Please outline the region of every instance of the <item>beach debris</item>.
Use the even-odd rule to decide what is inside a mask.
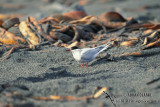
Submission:
[[[8,19],[3,22],[2,27],[7,30],[8,29],[13,26],[13,25],[18,24],[20,23],[19,18],[15,17],[13,18]]]
[[[120,43],[120,46],[133,46],[134,45],[139,41],[135,40],[132,40],[128,41],[124,41]]]
[[[41,38],[43,37],[45,39],[49,41],[53,41],[53,39],[47,34],[45,32],[41,25],[42,24],[39,24],[36,18],[31,16],[27,18],[27,22],[31,29],[35,31],[33,32],[35,32],[39,39],[39,43],[42,42]]]
[[[150,48],[154,46],[160,46],[160,38],[158,39],[157,40],[153,42],[148,44],[144,47],[141,49],[144,50]]]
[[[70,44],[64,43],[60,43],[59,45],[59,41],[55,43],[52,45],[56,46],[68,48],[77,47],[79,47],[79,43],[80,42],[76,41]]]
[[[47,97],[43,96],[39,97],[41,96],[27,96],[30,98],[37,100],[52,101],[54,100],[59,101],[77,101],[81,100],[86,101],[93,99],[98,99],[103,93],[108,91],[108,87],[102,87],[93,94],[88,96],[77,97],[73,96],[63,96],[55,95],[51,95]],[[13,91],[13,92],[7,94],[6,96],[10,97],[12,96],[16,97],[16,96],[20,97],[24,97],[25,96],[24,94],[17,91]],[[22,85],[23,86],[19,86],[13,85],[13,87],[15,86],[23,90],[28,90],[28,89],[27,87]],[[12,86],[12,85],[9,84],[9,83],[5,83],[7,84],[2,85],[3,89],[5,89]]]
[[[117,12],[106,12],[102,14],[99,16],[99,19],[103,22],[125,22],[126,20],[122,15]]]
[[[47,23],[54,24],[58,24],[62,21],[69,21],[74,20],[70,17],[58,14],[55,14],[55,15],[43,18],[44,19],[39,20],[39,23],[42,24]]]
[[[28,22],[22,21],[19,25],[19,27],[20,31],[27,41],[27,42],[31,47],[39,44],[40,43],[40,39],[38,37],[35,33],[36,32],[31,31],[34,30],[30,28],[32,27],[28,27],[30,26],[26,23]]]
[[[142,52],[138,51],[136,52],[127,52],[120,55],[120,57],[127,56],[142,56]]]
[[[152,31],[150,34],[150,32],[146,34],[148,36],[145,37],[143,45],[146,45],[150,42],[156,41],[156,39],[158,39],[160,35],[158,31]]]
[[[88,63],[95,59],[96,58],[98,54],[107,49],[111,46],[111,42],[107,42],[106,44],[93,48],[89,48],[77,49],[73,48],[66,51],[71,51],[73,56],[75,60],[81,63],[82,63],[81,68],[83,66],[87,67]]]
[[[105,90],[105,92],[109,89],[106,87],[101,88],[98,92],[97,92],[93,95],[80,97],[70,96],[63,96],[51,95],[48,97],[43,97],[33,96],[33,99],[40,100],[62,100],[71,101],[84,100],[96,99],[100,97],[104,92]]]
[[[14,52],[14,51],[18,49],[22,49],[27,48],[27,49],[30,48],[29,46],[24,44],[23,46],[23,44],[17,45],[3,45],[5,44],[1,45],[2,46],[6,46],[5,47],[5,50],[9,50],[8,51],[4,53],[2,57],[0,59],[2,61],[6,60],[9,56],[10,54]],[[0,47],[0,49],[1,49],[1,48]],[[3,47],[3,48],[4,48],[4,47]]]
[[[60,29],[52,29],[54,30],[50,31],[50,35],[56,39],[59,39],[65,42],[68,42],[72,40],[72,42],[76,41],[80,41],[80,39],[83,39],[87,40],[92,39],[92,33],[90,33],[86,32],[81,29],[80,29],[77,27],[73,25],[67,25],[60,27]],[[55,35],[53,34],[58,33],[60,34]],[[64,36],[65,36],[64,38],[59,38],[62,37]],[[68,33],[68,38],[67,36]],[[62,33],[63,35],[63,36],[62,36]],[[66,41],[65,39],[66,38]]]
[[[145,50],[139,49],[141,50],[130,52],[125,52],[119,55],[120,54],[116,55],[112,55],[112,58],[113,56],[116,60],[116,58],[120,58],[133,57],[144,57],[145,55],[145,57],[149,56],[153,56],[159,54],[160,50],[159,52],[159,49],[155,49],[154,51]]]
[[[118,28],[126,25],[127,20],[123,18],[124,17],[119,14],[120,13],[114,12],[107,12],[102,14],[98,17],[92,16],[87,16],[78,20],[74,20],[69,23],[76,24],[95,24],[102,27],[103,29],[104,27],[104,26],[108,28],[113,28],[111,29],[116,28]]]
[[[68,12],[62,15],[65,16],[69,17],[74,20],[83,18],[84,17],[88,15],[84,12],[82,11],[71,11],[73,12]]]
[[[13,44],[14,45],[25,44],[25,40],[23,38],[16,36],[12,33],[11,33],[6,30],[2,28],[0,28],[0,42],[4,44]]]
[[[62,40],[64,42],[68,42],[72,40],[73,39],[69,36],[65,34],[59,32],[55,32],[51,31],[50,33],[49,31],[49,34],[53,39],[58,40]]]
[[[149,29],[153,30],[160,31],[160,24],[148,23],[136,23],[138,24],[133,24],[129,26],[128,26],[125,28],[131,31],[132,30],[143,28]]]
[[[102,88],[97,92],[93,95],[93,99],[94,97],[95,99],[100,97],[100,95],[101,95],[109,89],[106,87],[104,87]]]
[[[72,24],[86,24],[91,20],[96,19],[96,17],[94,16],[87,16],[80,19],[71,21],[69,22]]]
[[[49,43],[60,47],[70,48],[74,47],[81,48],[95,47],[108,42],[108,41],[112,41],[112,47],[126,46],[126,48],[138,46],[143,50],[151,48],[156,46],[159,47],[160,45],[160,25],[155,23],[140,23],[132,17],[124,18],[120,13],[111,11],[112,12],[105,12],[98,16],[87,15],[85,11],[77,10],[75,11],[69,12],[62,14],[55,14],[51,16],[38,20],[32,16],[27,17],[27,20],[19,21],[19,16],[15,16],[15,14],[7,14],[9,15],[0,14],[0,40],[1,46],[10,45],[15,48],[17,44],[16,49],[24,47],[31,48],[35,49],[35,47],[44,45]],[[137,36],[130,36],[137,31],[142,31],[144,34]],[[120,33],[113,36],[112,37],[112,33],[116,33],[118,32]],[[11,28],[13,30],[12,33],[10,31]]]

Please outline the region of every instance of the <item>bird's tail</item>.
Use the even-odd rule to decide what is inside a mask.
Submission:
[[[110,41],[105,44],[98,47],[104,47],[96,54],[98,54],[112,46],[111,42]]]

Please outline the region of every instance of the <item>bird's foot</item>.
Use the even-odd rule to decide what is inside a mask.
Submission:
[[[88,65],[88,61],[85,66],[86,69]]]
[[[84,65],[85,64],[81,64],[80,67],[83,67]]]
[[[85,63],[84,65],[84,63],[80,65],[80,67],[84,67],[87,68],[88,64],[89,63]]]

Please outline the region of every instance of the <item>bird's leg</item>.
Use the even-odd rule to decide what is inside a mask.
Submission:
[[[81,66],[82,68],[84,65],[84,63],[82,63]]]
[[[87,69],[88,63],[88,61],[85,66]]]

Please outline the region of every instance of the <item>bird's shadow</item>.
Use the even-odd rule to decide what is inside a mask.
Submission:
[[[92,61],[90,65],[91,66],[102,64],[109,62],[117,62],[117,58],[113,57],[109,54],[107,54],[101,58],[100,57],[94,58],[96,59]]]
[[[66,68],[62,66],[61,67],[53,68],[55,67],[50,68],[45,72],[47,73],[40,74],[36,76],[30,77],[20,77],[15,80],[15,81],[19,80],[18,81],[26,80],[24,81],[37,82],[41,82],[46,81],[52,79],[58,79],[66,77],[76,77],[74,78],[79,77],[83,77],[91,75],[95,75],[103,72],[105,71],[100,71],[88,73],[86,73],[80,74],[82,73],[78,74],[74,74],[70,72],[67,72]]]

